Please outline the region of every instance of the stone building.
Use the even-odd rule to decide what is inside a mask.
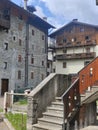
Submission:
[[[0,55],[1,53],[0,60],[0,95],[4,95],[4,92],[16,89],[24,88],[29,86],[30,87],[35,87],[42,80],[46,77],[47,71],[47,43],[48,29],[52,28],[53,26],[48,23],[44,20],[34,14],[35,9],[34,7],[30,8],[26,8],[31,10],[30,11],[20,7],[8,0],[1,0],[0,3]]]
[[[54,41],[53,44],[54,46],[50,47],[53,48],[55,51],[55,69],[56,73],[67,74],[75,74],[79,71],[86,65],[91,61],[97,56],[98,56],[98,26],[85,23],[80,22],[76,19],[74,19],[74,20],[67,24],[51,34],[50,35],[52,41]]]

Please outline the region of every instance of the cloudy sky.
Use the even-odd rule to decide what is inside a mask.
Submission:
[[[34,5],[37,11],[36,10],[36,14],[42,18],[42,17],[46,16],[49,23],[50,23],[56,27],[58,28],[69,22],[73,19],[77,19],[81,22],[85,22],[87,23],[94,24],[98,25],[98,6],[96,6],[96,0],[28,0],[28,5]],[[23,6],[23,0],[12,0],[12,1],[20,6]]]

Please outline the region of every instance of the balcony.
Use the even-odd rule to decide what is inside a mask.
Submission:
[[[61,43],[56,43],[55,49],[56,47],[56,49],[69,48],[78,47],[91,46],[95,46],[96,44],[96,40],[88,40],[84,41],[81,42],[81,41],[76,42],[72,43],[74,42]]]
[[[68,54],[56,55],[56,60],[64,60],[77,59],[83,59],[94,58],[95,56],[95,52],[90,52],[92,53],[82,53],[72,54]]]

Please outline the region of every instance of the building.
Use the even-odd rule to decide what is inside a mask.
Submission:
[[[4,95],[4,92],[16,89],[24,88],[29,86],[30,87],[35,87],[42,80],[46,77],[47,73],[47,50],[48,42],[47,38],[48,34],[48,29],[53,28],[53,26],[48,23],[44,20],[34,14],[35,8],[33,7],[27,7],[25,6],[25,9],[21,7],[20,7],[8,0],[1,0],[0,7],[0,54],[1,52],[0,61],[0,95]],[[28,4],[26,2],[25,0],[25,5]],[[27,8],[29,10],[24,10]]]
[[[91,61],[97,56],[98,56],[98,26],[80,22],[76,19],[75,19],[71,21],[71,22],[64,26],[59,29],[51,34],[50,35],[51,38],[54,43],[55,43],[53,48],[55,49],[55,55],[56,69],[55,67],[56,73],[69,74],[75,74],[79,71],[86,65]]]

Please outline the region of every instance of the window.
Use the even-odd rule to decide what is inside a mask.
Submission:
[[[63,62],[63,68],[66,68],[66,62]]]
[[[41,74],[41,80],[45,79],[44,78],[44,74]]]
[[[45,36],[43,34],[42,36],[42,40],[45,40]]]
[[[15,35],[13,38],[14,42],[16,39]]]
[[[63,43],[66,43],[67,41],[67,39],[65,37],[63,40]]]
[[[18,62],[21,62],[22,60],[22,58],[20,54],[18,57]]]
[[[34,64],[34,57],[31,57],[31,64]]]
[[[18,79],[21,79],[21,71],[19,69],[18,74]]]
[[[42,61],[42,66],[44,66],[44,61]]]
[[[35,78],[34,77],[34,72],[31,72],[31,79]]]
[[[85,61],[84,64],[85,67],[87,65],[91,62],[89,61]]]
[[[90,53],[90,47],[87,47],[86,49],[86,53]]]
[[[80,32],[84,32],[84,28],[80,28]]]
[[[63,49],[63,53],[67,53],[67,49],[65,49],[67,48]]]
[[[4,50],[8,50],[8,43],[4,43]]]
[[[23,40],[19,39],[19,46],[21,46],[22,41]]]
[[[47,66],[47,68],[50,68],[50,65],[48,61]]]
[[[6,69],[7,69],[7,62],[4,62],[3,68]]]
[[[22,23],[20,23],[18,24],[18,28],[21,32],[23,27]]]
[[[17,17],[21,20],[24,18],[22,17],[24,16],[20,15]]]
[[[32,30],[32,35],[34,35],[34,30]]]
[[[89,36],[85,36],[85,40],[89,40],[91,38]]]

